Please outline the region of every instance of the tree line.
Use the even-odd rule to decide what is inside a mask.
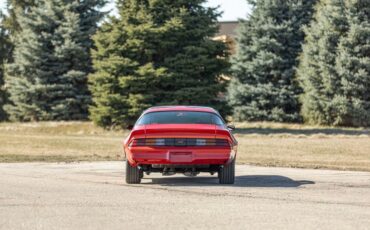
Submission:
[[[217,8],[204,7],[204,0],[117,0],[118,16],[107,16],[101,9],[106,4],[106,0],[7,0],[7,14],[0,14],[0,120],[25,121],[66,120],[83,120],[90,119],[100,126],[109,127],[115,126],[124,128],[132,124],[144,109],[154,105],[202,105],[215,107],[224,115],[229,115],[236,121],[255,121],[306,122],[312,124],[346,126],[370,126],[370,0],[248,0],[254,9],[248,18],[240,21],[236,55],[231,55],[225,43],[213,39],[218,32],[217,18],[221,15]]]

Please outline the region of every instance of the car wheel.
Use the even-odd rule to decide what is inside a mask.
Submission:
[[[139,173],[140,173],[140,178],[141,180],[144,176],[144,173],[141,169]]]
[[[220,169],[218,175],[219,179],[219,183],[222,184],[234,184],[235,178],[235,158],[234,160]]]
[[[131,166],[127,160],[126,161],[126,183],[129,184],[138,184],[142,181],[141,180],[140,170],[136,167]]]

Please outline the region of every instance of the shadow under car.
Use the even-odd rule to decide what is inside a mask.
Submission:
[[[288,177],[277,175],[244,175],[240,176],[235,176],[235,184],[226,186],[235,187],[279,187],[283,188],[285,187],[289,188],[294,187],[298,187],[302,185],[315,184],[315,181],[305,180],[294,180]],[[143,178],[147,180],[151,180],[151,182],[145,184],[156,184],[166,186],[225,186],[218,184],[217,176],[211,177],[204,177],[200,176],[192,178],[182,177],[172,177],[150,178]]]

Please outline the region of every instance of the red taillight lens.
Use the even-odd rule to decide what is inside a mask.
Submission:
[[[133,146],[212,146],[229,147],[230,145],[229,141],[226,139],[203,139],[197,138],[199,139],[191,138],[150,138],[146,139],[142,138],[143,139],[135,139],[130,143],[130,147]]]
[[[145,139],[134,139],[130,144],[129,146],[131,147],[132,146],[146,146],[146,142]]]

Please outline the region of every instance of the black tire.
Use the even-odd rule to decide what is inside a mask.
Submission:
[[[139,173],[140,173],[140,178],[141,180],[144,176],[144,173],[141,169]]]
[[[139,184],[141,181],[141,177],[140,170],[136,167],[131,166],[127,160],[126,161],[126,183],[129,184]]]
[[[235,180],[235,158],[232,162],[227,165],[226,165],[220,169],[218,173],[219,181],[220,184],[234,184]]]

